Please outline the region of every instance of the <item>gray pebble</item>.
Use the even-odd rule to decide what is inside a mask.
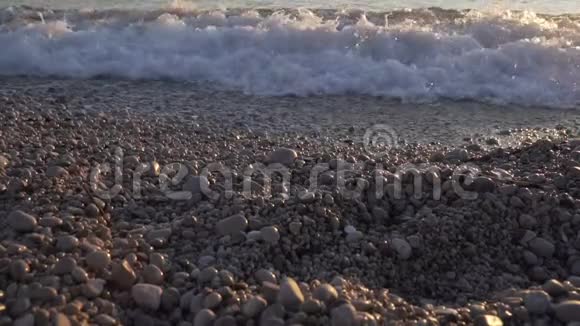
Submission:
[[[304,300],[304,296],[301,290],[296,281],[291,278],[285,278],[280,285],[280,290],[278,294],[278,302],[286,307],[291,309],[296,308],[302,304]]]
[[[20,210],[15,210],[9,215],[7,219],[10,226],[14,231],[25,233],[34,231],[34,230],[37,225],[37,220],[35,217]]]
[[[161,296],[163,292],[162,288],[158,286],[150,284],[139,283],[132,286],[131,294],[137,305],[144,309],[155,311],[159,309],[161,302]]]
[[[298,156],[296,151],[286,148],[279,148],[269,154],[268,158],[268,162],[271,163],[277,163],[282,164],[288,166],[290,166]]]
[[[222,220],[218,222],[216,226],[217,232],[221,235],[229,235],[243,231],[247,228],[248,224],[248,220],[241,214],[237,214]]]

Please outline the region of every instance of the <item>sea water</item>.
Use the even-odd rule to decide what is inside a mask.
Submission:
[[[123,1],[20,0],[0,2],[0,76],[26,76],[80,78],[162,79],[201,82],[260,96],[304,96],[352,94],[393,98],[406,102],[431,102],[441,100],[473,100],[497,103],[512,103],[526,106],[577,107],[580,103],[580,5],[573,1],[400,1],[205,1]]]

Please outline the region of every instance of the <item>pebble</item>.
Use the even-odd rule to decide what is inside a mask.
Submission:
[[[113,326],[117,324],[117,321],[112,316],[105,314],[100,314],[96,316],[95,315],[94,320],[98,325],[103,326]]]
[[[580,300],[567,300],[553,306],[553,308],[556,316],[560,321],[565,322],[580,322]]]
[[[300,288],[294,279],[290,278],[285,278],[280,285],[280,289],[278,295],[278,302],[287,308],[292,309],[296,308],[302,304],[304,300],[304,296]]]
[[[332,285],[324,283],[326,284],[322,284],[316,288],[313,292],[313,297],[327,304],[329,304],[335,301],[338,297],[338,292]]]
[[[474,322],[474,326],[503,326],[503,321],[499,317],[494,315],[484,314],[485,315],[480,315],[476,317]]]
[[[158,286],[150,284],[139,283],[134,285],[131,290],[131,294],[133,298],[137,305],[144,309],[155,311],[159,309],[161,302],[161,296],[163,292],[162,288]]]
[[[530,240],[528,244],[530,248],[536,255],[549,258],[553,256],[555,252],[555,248],[554,244],[547,240],[541,237],[537,237],[531,240]]]
[[[0,155],[0,170],[3,170],[8,166],[10,162],[8,158],[6,156]]]
[[[522,228],[526,229],[530,229],[537,225],[537,220],[533,217],[527,214],[522,214],[519,218],[519,223]]]
[[[19,298],[18,298],[10,305],[8,310],[9,314],[13,317],[19,317],[26,313],[30,308],[32,306],[31,302],[29,298],[25,298],[21,297]]]
[[[14,321],[13,326],[35,326],[35,319],[33,314],[29,313],[15,320]]]
[[[18,232],[26,233],[34,231],[34,230],[37,225],[37,220],[35,217],[20,210],[16,210],[9,214],[7,219],[9,224],[12,229]]]
[[[258,269],[254,274],[255,279],[260,283],[265,282],[269,282],[275,284],[277,283],[277,279],[275,275],[271,271],[264,269]]]
[[[21,259],[18,259],[14,260],[10,263],[9,268],[10,275],[13,279],[17,280],[21,280],[25,278],[28,273],[30,272],[30,268],[27,262]]]
[[[350,304],[344,304],[331,310],[331,326],[356,326],[357,324],[356,311],[354,307]]]
[[[159,285],[163,283],[164,279],[164,275],[160,268],[154,265],[150,264],[146,266],[145,266],[141,274],[144,280],[144,282],[152,284]]]
[[[69,256],[65,256],[57,261],[54,267],[53,272],[57,275],[63,275],[72,273],[72,272],[77,265],[76,260]]]
[[[393,247],[397,253],[399,258],[403,260],[406,260],[410,258],[412,254],[412,248],[409,243],[405,240],[401,238],[394,238],[392,241]]]
[[[273,226],[265,226],[267,227],[263,227],[260,231],[261,237],[264,241],[272,244],[277,243],[280,239],[280,235],[277,227]]]
[[[50,178],[61,177],[68,175],[68,174],[67,170],[62,167],[58,166],[52,166],[48,168],[46,172],[46,176]]]
[[[568,292],[562,283],[555,279],[552,279],[545,282],[542,287],[544,291],[546,291],[550,296],[555,297],[562,296],[566,294]]]
[[[106,282],[104,280],[100,279],[89,279],[82,287],[82,293],[88,298],[94,298],[98,297],[102,294]]]
[[[80,283],[83,283],[89,280],[88,273],[81,267],[77,266],[72,270],[71,274],[74,280]]]
[[[473,182],[471,186],[476,192],[481,193],[493,192],[496,188],[496,183],[491,178],[487,177],[478,177],[473,180]]]
[[[113,264],[111,277],[114,282],[120,287],[124,289],[128,289],[137,281],[137,277],[133,269],[129,263],[125,259],[119,263]]]
[[[250,318],[252,318],[260,314],[267,306],[267,302],[263,297],[259,296],[254,296],[248,300],[243,306],[242,309],[242,313],[246,316]]]
[[[268,158],[268,162],[271,163],[277,163],[282,164],[288,166],[290,166],[298,156],[297,152],[294,150],[286,148],[279,148],[269,154]]]
[[[86,262],[89,268],[95,271],[99,272],[103,270],[108,267],[111,261],[111,258],[108,252],[97,250],[87,254],[86,258]]]
[[[212,326],[213,323],[216,318],[215,314],[212,310],[208,309],[201,309],[195,316],[193,326]]]
[[[204,283],[210,282],[212,280],[218,275],[218,273],[217,269],[211,266],[205,268],[199,273],[198,280],[199,282]]]
[[[186,180],[186,181],[182,187],[183,192],[184,191],[190,192],[193,194],[203,194],[204,192],[209,190],[209,181],[206,176],[189,176]]]
[[[100,215],[100,211],[96,204],[92,203],[88,205],[87,206],[85,209],[85,213],[86,213],[88,217],[96,217]]]
[[[550,296],[544,291],[537,290],[535,291],[530,291],[525,294],[524,299],[524,304],[526,308],[530,313],[537,314],[542,314],[546,312],[550,305]]]
[[[53,319],[53,326],[70,326],[72,325],[69,319],[65,314],[61,313],[57,313]]]
[[[449,160],[455,160],[463,162],[468,160],[469,159],[469,155],[468,151],[464,149],[459,148],[454,150],[453,150],[448,153],[447,152],[446,158]]]
[[[77,248],[79,244],[79,240],[75,236],[69,235],[66,235],[62,236],[58,236],[56,245],[57,249],[63,252],[70,252]]]
[[[203,303],[204,308],[211,309],[213,309],[212,310],[216,308],[221,304],[223,299],[221,295],[217,292],[213,292],[209,294],[204,298]]]
[[[241,214],[237,214],[222,220],[218,222],[216,227],[218,234],[223,235],[229,235],[237,233],[243,231],[247,228],[248,224],[248,220]]]

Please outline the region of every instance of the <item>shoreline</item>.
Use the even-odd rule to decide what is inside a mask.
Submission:
[[[0,235],[0,279],[1,324],[27,325],[36,323],[173,325],[373,325],[394,324],[443,325],[451,322],[480,325],[522,324],[542,321],[556,325],[580,320],[580,141],[576,139],[579,120],[574,111],[561,111],[556,119],[553,110],[513,109],[470,103],[443,104],[435,109],[430,105],[387,104],[384,100],[359,97],[263,98],[157,82],[83,81],[0,79],[0,214],[3,227]],[[245,170],[273,165],[284,171],[268,179],[257,173],[250,180],[253,192],[243,193]],[[228,189],[224,173],[203,173],[213,163],[228,168],[232,187]],[[480,169],[468,185],[465,181],[466,167]],[[175,200],[168,193],[190,192],[192,196]],[[474,199],[464,196],[467,192],[478,194]],[[354,188],[359,196],[348,197]],[[441,197],[431,198],[438,188]],[[416,179],[422,187],[417,195]]]

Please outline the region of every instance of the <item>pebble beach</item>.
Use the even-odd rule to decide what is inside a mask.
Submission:
[[[0,325],[176,325],[183,326],[270,325],[580,325],[580,144],[577,111],[508,107],[475,103],[403,104],[380,98],[328,96],[324,97],[262,97],[162,81],[65,80],[3,77],[0,88]]]

